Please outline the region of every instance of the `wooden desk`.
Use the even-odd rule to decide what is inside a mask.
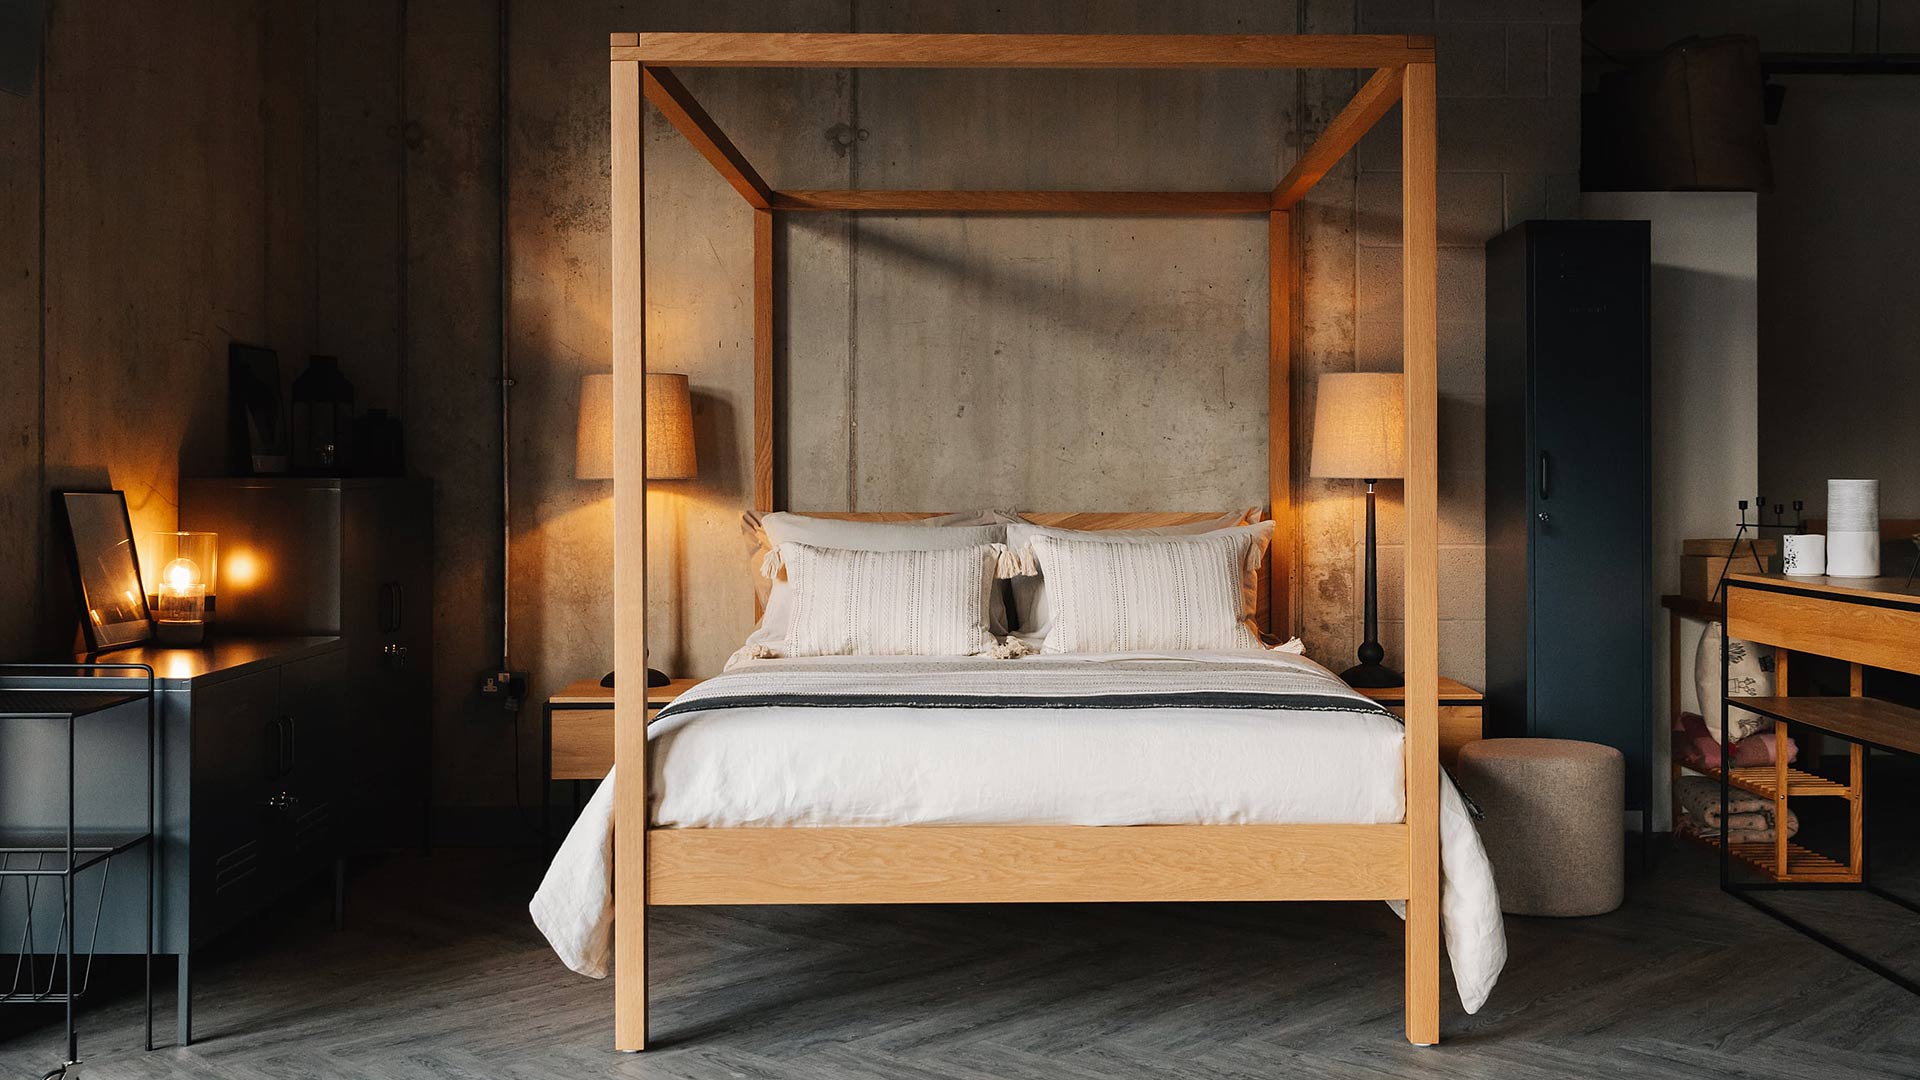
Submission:
[[[1863,696],[1863,671],[1870,667],[1920,674],[1920,590],[1908,588],[1904,578],[1852,579],[1735,572],[1727,580],[1727,634],[1730,639],[1745,639],[1776,647],[1775,697],[1729,699],[1775,721],[1776,745],[1783,747],[1793,725],[1850,741],[1848,777],[1843,783],[1790,767],[1782,753],[1773,767],[1737,770],[1727,782],[1775,801],[1775,821],[1785,822],[1791,797],[1839,797],[1850,803],[1849,849],[1845,863],[1791,842],[1779,827],[1775,843],[1738,845],[1732,854],[1779,882],[1861,883],[1864,869],[1864,751],[1869,745],[1904,751],[1920,748],[1920,712]],[[1791,656],[1796,652],[1831,657],[1851,664],[1850,698],[1789,698]]]
[[[1443,676],[1439,680],[1439,756],[1443,765],[1453,765],[1462,746],[1482,738],[1484,717],[1483,694],[1457,681]],[[1356,688],[1361,693],[1385,705],[1390,711],[1404,719],[1405,687],[1389,688]]]

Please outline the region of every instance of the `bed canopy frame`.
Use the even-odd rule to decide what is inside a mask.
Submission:
[[[1380,825],[1075,826],[659,829],[650,827],[644,682],[624,679],[615,688],[616,1047],[639,1051],[647,1045],[646,907],[659,905],[1062,901],[1405,900],[1405,1037],[1417,1045],[1438,1043],[1440,998],[1437,513],[1436,89],[1432,38],[1390,35],[1101,35],[766,33],[616,33],[611,36],[612,334],[614,370],[615,668],[632,672],[646,669],[645,269],[642,101],[650,101],[748,203],[753,217],[754,508],[774,510],[774,214],[817,212],[1267,216],[1269,248],[1269,511],[1277,526],[1264,600],[1271,630],[1289,629],[1291,289],[1292,208],[1397,103],[1402,116],[1405,444],[1406,815],[1404,823]],[[673,73],[689,67],[1070,69],[1371,68],[1358,92],[1271,191],[1070,191],[776,190],[759,175]],[[1078,515],[1093,527],[1136,523],[1143,515]],[[1174,521],[1196,515],[1144,515]]]

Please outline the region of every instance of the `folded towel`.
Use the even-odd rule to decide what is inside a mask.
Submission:
[[[1680,776],[1675,792],[1682,810],[1711,824],[1716,824],[1721,807],[1720,782],[1710,776]],[[1735,814],[1772,811],[1772,802],[1738,788],[1732,788],[1728,796],[1728,811]]]
[[[1716,825],[1709,824],[1702,818],[1683,810],[1675,822],[1675,833],[1705,838],[1717,838],[1723,835],[1730,843],[1758,843],[1773,842],[1776,838],[1772,811],[1734,814],[1729,819],[1733,827],[1724,831]],[[1790,810],[1788,814],[1788,838],[1798,835],[1799,823],[1796,814]]]
[[[1707,722],[1697,714],[1683,713],[1675,722],[1672,735],[1673,752],[1685,766],[1697,769],[1720,768],[1724,757],[1722,746],[1709,732]],[[1735,768],[1775,764],[1776,759],[1774,732],[1766,731],[1734,742],[1732,757]],[[1797,759],[1797,744],[1790,737],[1786,743],[1787,762],[1791,763]]]

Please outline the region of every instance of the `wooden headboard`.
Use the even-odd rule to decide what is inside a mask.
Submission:
[[[1021,516],[1033,524],[1058,528],[1085,530],[1139,529],[1187,525],[1216,520],[1231,511],[1223,510],[1188,512],[1021,512]],[[1274,540],[1259,568],[1256,623],[1264,634],[1281,639],[1290,636],[1286,628],[1275,629],[1273,622],[1273,586],[1272,575],[1277,549],[1289,539],[1276,529]],[[798,511],[810,517],[865,522],[908,522],[939,516],[945,512],[832,512]],[[1248,523],[1266,520],[1266,512],[1256,510]]]

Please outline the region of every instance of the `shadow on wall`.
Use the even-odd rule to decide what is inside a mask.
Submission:
[[[864,222],[856,237],[861,254],[889,256],[910,267],[928,270],[996,311],[1029,314],[1051,325],[1083,334],[1104,337],[1114,333],[1113,311],[1141,301],[1137,276],[1146,265],[1137,256],[1146,252],[1157,262],[1168,259],[1165,236],[1145,237],[1136,234],[1156,223],[1177,226],[1193,237],[1156,271],[1172,282],[1180,277],[1177,257],[1206,258],[1224,239],[1218,235],[1198,235],[1203,231],[1244,229],[1246,242],[1266,245],[1265,223],[1233,217],[1208,218],[1074,215],[1069,217],[975,218],[968,215],[902,214]],[[1173,314],[1189,313],[1195,323],[1206,324],[1241,306],[1223,295],[1201,304],[1168,303]],[[968,234],[983,233],[997,225],[1025,229],[1013,254],[1002,254],[990,239]],[[1073,242],[1058,248],[1037,247],[1031,241],[1035,229],[1055,229]],[[902,235],[901,225],[940,231],[940,243],[921,244]],[[1108,265],[1088,264],[1085,248],[1112,253]],[[1265,284],[1264,280],[1246,283],[1250,293],[1258,291],[1264,313]],[[1156,318],[1155,330],[1181,329]],[[1114,230],[1103,237],[1092,230],[1102,225]],[[1172,302],[1185,294],[1169,294]]]
[[[531,527],[514,531],[515,579],[545,583],[536,593],[515,597],[513,633],[517,641],[585,640],[603,643],[594,664],[610,663],[612,654],[613,484],[608,480],[574,480],[567,497],[542,499],[531,506]],[[686,667],[692,621],[710,612],[715,604],[694,576],[695,562],[689,549],[689,521],[697,518],[729,525],[751,506],[726,493],[750,489],[733,433],[739,420],[733,401],[698,389],[691,392],[698,468],[697,480],[651,482],[648,503],[649,607],[656,621],[649,636],[654,666],[676,671]],[[587,673],[566,671],[550,661],[535,664],[534,700]],[[723,554],[722,564],[730,571],[747,564],[744,540],[737,560]],[[718,601],[747,603],[748,586],[744,583]],[[673,619],[667,626],[657,623],[663,616]]]

